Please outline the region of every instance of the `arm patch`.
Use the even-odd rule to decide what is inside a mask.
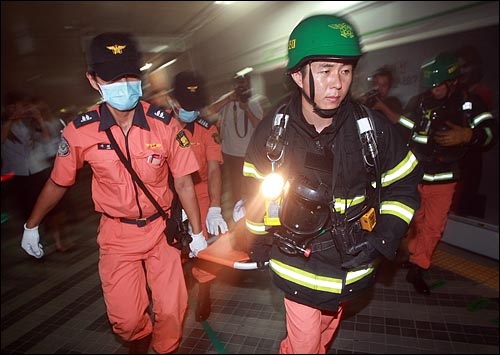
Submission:
[[[176,136],[176,140],[178,141],[179,145],[181,148],[185,148],[190,146],[190,142],[188,138],[185,134],[183,130],[180,130]]]
[[[214,142],[217,144],[221,144],[221,138],[218,132],[216,132],[211,135],[211,138],[212,136]]]
[[[70,147],[68,142],[63,135],[62,137],[61,135],[60,140],[59,146],[58,148],[57,155],[63,157],[68,156],[70,152]]]
[[[155,118],[160,120],[168,125],[170,122],[172,117],[171,113],[170,113],[155,105],[151,104],[147,112],[147,116]]]
[[[94,122],[98,122],[100,121],[100,117],[96,109],[79,115],[74,118],[73,121],[74,124],[77,129],[83,126]]]

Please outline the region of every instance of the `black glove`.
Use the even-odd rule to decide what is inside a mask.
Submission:
[[[375,249],[367,240],[353,248],[353,253],[355,256],[351,259],[342,263],[341,267],[348,270],[355,269],[361,266],[365,266],[374,264],[374,263],[382,254]]]
[[[255,236],[249,248],[249,253],[250,260],[259,264],[263,264],[269,261],[272,247],[272,236]]]

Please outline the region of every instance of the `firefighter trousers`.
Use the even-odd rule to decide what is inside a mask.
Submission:
[[[415,214],[412,224],[413,234],[409,237],[408,242],[409,261],[417,265],[423,269],[429,269],[433,253],[437,246],[445,229],[448,216],[457,182],[443,184],[419,184],[418,188],[420,195],[421,202],[420,207]]]
[[[340,323],[343,310],[342,304],[339,307],[337,313],[331,312],[327,312],[298,303],[285,298],[284,300],[286,312],[286,324],[287,334],[286,338],[282,340],[279,350],[279,354],[325,354],[331,342]]]

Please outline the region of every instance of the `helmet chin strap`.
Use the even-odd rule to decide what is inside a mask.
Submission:
[[[300,88],[301,92],[304,97],[313,107],[313,111],[319,116],[326,119],[332,118],[336,113],[338,109],[339,108],[331,109],[322,109],[314,102],[315,92],[314,80],[313,77],[310,64],[309,65],[309,82],[310,92],[311,96],[309,97],[302,88]]]

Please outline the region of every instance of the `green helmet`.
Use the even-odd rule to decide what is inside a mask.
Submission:
[[[449,53],[442,53],[425,62],[421,67],[421,87],[431,88],[435,87],[448,80],[452,80],[458,77],[460,72],[458,60],[455,56]]]
[[[288,46],[288,60],[287,69],[288,73],[294,72],[304,65],[307,61],[326,59],[357,61],[361,55],[361,51],[358,37],[352,25],[343,19],[339,17],[331,15],[315,15],[301,21],[294,29],[289,37]]]

